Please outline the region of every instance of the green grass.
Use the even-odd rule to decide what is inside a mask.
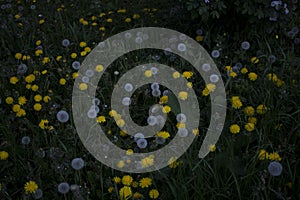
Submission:
[[[300,71],[299,45],[295,44],[294,40],[286,36],[286,30],[299,25],[299,21],[294,20],[289,23],[278,23],[271,34],[266,33],[261,26],[270,26],[269,22],[263,20],[256,29],[251,26],[224,24],[222,17],[209,23],[202,22],[201,17],[193,20],[181,2],[168,1],[157,3],[145,1],[117,1],[101,2],[71,1],[64,3],[64,9],[61,1],[13,1],[9,3],[1,0],[0,5],[10,4],[11,8],[2,9],[0,13],[0,78],[0,150],[8,153],[9,157],[0,161],[0,199],[34,199],[34,194],[25,194],[24,185],[30,180],[35,181],[43,193],[42,199],[120,199],[119,190],[125,185],[112,181],[117,176],[121,178],[128,173],[109,168],[98,161],[86,150],[78,136],[72,118],[72,92],[74,80],[71,76],[77,71],[71,67],[74,60],[81,62],[87,57],[79,55],[83,48],[78,45],[83,41],[92,49],[100,42],[113,35],[131,28],[153,26],[175,29],[195,39],[197,29],[202,29],[204,40],[199,42],[209,53],[215,49],[222,48],[220,57],[214,59],[226,86],[227,103],[227,117],[222,134],[216,146],[216,150],[203,159],[198,159],[198,153],[208,127],[210,118],[210,98],[202,95],[205,84],[200,75],[184,60],[177,56],[173,62],[161,51],[152,49],[131,52],[116,60],[104,74],[98,85],[96,96],[100,99],[100,114],[106,116],[106,122],[101,125],[112,142],[125,149],[131,148],[136,152],[152,151],[165,145],[150,147],[145,150],[140,150],[129,136],[121,136],[113,118],[109,117],[111,93],[119,78],[130,69],[142,63],[153,62],[152,56],[160,55],[158,62],[172,67],[180,72],[193,71],[194,74],[190,80],[197,95],[201,112],[199,134],[186,153],[177,160],[178,164],[176,168],[167,167],[150,173],[140,174],[130,174],[134,181],[139,181],[144,177],[151,177],[152,185],[147,188],[136,187],[131,186],[132,192],[139,192],[144,196],[139,199],[150,199],[149,194],[150,189],[157,189],[161,200],[220,199],[299,199],[299,156],[300,85],[299,81]],[[150,106],[160,98],[151,97],[151,86],[147,85],[135,91],[133,99],[135,103],[130,109],[132,117],[137,124],[144,124]],[[280,155],[283,171],[280,176],[274,178],[268,171],[268,166],[272,159],[259,160],[258,154],[263,149],[270,153],[276,152]],[[244,125],[249,121],[243,110],[247,106],[256,107],[261,104],[267,105],[268,111],[262,115],[255,112],[257,122],[252,132],[245,130]],[[238,62],[248,69],[247,75],[240,73],[234,78],[228,76],[225,66],[234,66]],[[12,108],[20,96],[26,96],[27,102],[22,107],[26,112],[25,116],[18,118]],[[174,137],[176,129],[175,115],[170,112],[165,129],[170,132],[171,138],[167,139],[166,144]],[[67,194],[59,193],[57,187],[60,182],[80,185],[79,191],[70,190]],[[42,108],[39,112],[32,109],[35,102],[34,97],[38,94],[52,97],[48,103],[41,101]],[[26,88],[25,76],[36,73],[36,79],[31,85],[39,85],[37,92]],[[60,123],[55,116],[60,109],[69,112],[70,120],[66,123]],[[75,157],[80,157],[85,161],[85,165],[81,170],[75,171],[70,164]],[[231,96],[239,96],[243,105],[241,109],[232,109]],[[279,87],[267,78],[268,73],[273,73],[285,83]],[[44,130],[39,127],[41,119],[47,119],[54,130]],[[229,127],[233,124],[239,124],[241,131],[237,134],[230,133]],[[37,40],[41,40],[43,54],[39,56],[35,55]],[[26,74],[17,74],[17,68],[22,63],[28,66]],[[245,40],[250,42],[251,48],[246,51],[241,49],[240,44]],[[30,56],[30,60],[19,60],[14,57],[16,53]],[[27,145],[21,144],[22,136],[30,136],[31,142]],[[257,80],[251,81],[248,77],[248,72],[255,72],[258,76]],[[175,112],[177,103],[173,98],[168,104]],[[61,43],[64,38],[70,40],[69,47],[63,47]],[[9,79],[15,75],[19,80],[16,84],[11,84]],[[270,55],[275,55],[277,59],[273,64],[267,60]],[[256,65],[250,62],[254,55],[260,60]],[[65,86],[58,83],[61,78],[67,79]],[[14,99],[12,104],[5,103],[8,96]],[[49,57],[51,62],[43,64],[43,57]],[[87,20],[89,25],[80,24],[80,18]],[[234,32],[236,26],[245,27],[239,32]],[[77,59],[70,58],[71,53],[77,53]],[[126,13],[118,13],[118,9],[126,9]],[[133,20],[133,14],[139,14],[139,18]],[[129,17],[132,21],[127,24],[124,20]],[[108,192],[109,186],[114,188],[112,192]],[[42,24],[38,24],[41,19],[46,21]],[[107,22],[108,17],[112,19],[112,23]],[[33,10],[29,7],[33,5],[37,7]],[[120,75],[114,75],[114,71],[118,71]],[[100,18],[99,13],[107,14]],[[57,56],[62,56],[61,60],[57,60]],[[105,26],[105,31],[98,30]],[[46,69],[47,74],[40,74]],[[20,19],[14,16],[19,13]],[[96,16],[95,21],[90,18]]]

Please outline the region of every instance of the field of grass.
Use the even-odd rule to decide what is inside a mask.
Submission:
[[[280,9],[275,8],[269,1],[265,9],[266,15],[277,9],[277,19],[266,17],[259,20],[250,22],[251,14],[235,12],[236,5],[227,6],[227,13],[220,12],[220,18],[215,18],[212,10],[221,0],[208,2],[192,0],[186,2],[165,0],[161,1],[108,1],[14,0],[0,0],[0,188],[0,200],[5,199],[156,199],[166,200],[237,199],[300,199],[300,161],[299,157],[300,133],[300,26],[298,1],[284,1]],[[170,91],[161,84],[159,88],[161,94],[153,95],[153,84],[144,85],[134,92],[129,109],[133,121],[140,125],[147,125],[147,120],[149,107],[160,102],[167,108],[172,108],[162,132],[149,139],[147,147],[143,148],[129,135],[118,127],[111,111],[111,97],[114,86],[127,71],[138,65],[151,62],[165,64],[180,72],[187,79],[198,98],[201,117],[198,130],[188,134],[195,134],[196,138],[190,147],[180,158],[172,160],[168,167],[148,173],[128,173],[113,169],[96,160],[85,148],[76,131],[72,114],[72,93],[74,84],[80,65],[93,49],[102,41],[121,32],[138,27],[160,27],[172,29],[187,35],[203,46],[213,59],[221,74],[226,90],[227,110],[225,124],[219,141],[210,147],[210,152],[204,159],[199,159],[198,153],[210,123],[211,112],[210,93],[214,92],[213,85],[206,85],[200,75],[187,61],[174,54],[155,49],[149,49],[134,51],[124,55],[113,62],[103,74],[96,91],[96,107],[100,110],[95,118],[113,143],[129,152],[123,163],[129,162],[131,152],[138,153],[150,152],[168,145],[175,135],[178,127],[183,125],[176,122],[178,102]],[[195,8],[200,5],[211,12],[207,19],[203,17],[194,15]],[[251,6],[262,8],[256,0]]]

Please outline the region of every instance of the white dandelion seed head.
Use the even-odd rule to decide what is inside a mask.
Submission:
[[[156,143],[160,145],[164,144],[166,140],[164,138],[160,137],[156,137],[155,140]]]
[[[43,194],[43,191],[41,189],[37,189],[35,192],[34,194],[33,192],[33,197],[34,199],[38,199],[42,198]]]
[[[62,110],[60,110],[57,114],[57,120],[60,122],[64,123],[68,121],[69,119],[69,115],[66,111]]]
[[[85,76],[84,76],[81,78],[82,82],[87,83],[89,83],[89,79],[90,81],[89,77]]]
[[[26,65],[22,63],[22,64],[19,65],[17,69],[17,74],[25,74],[26,73],[28,68],[27,65]]]
[[[210,81],[213,83],[215,83],[219,81],[219,76],[216,74],[211,74],[210,77]]]
[[[132,34],[128,32],[127,31],[124,35],[125,39],[130,39],[132,36]]]
[[[70,41],[67,39],[63,39],[62,42],[62,46],[67,47],[70,45]]]
[[[149,35],[147,34],[143,34],[142,37],[143,40],[148,40],[149,39]]]
[[[206,72],[207,72],[211,70],[211,68],[210,64],[206,63],[205,62],[202,66],[202,70]]]
[[[65,194],[69,192],[70,188],[69,184],[65,182],[63,182],[59,184],[58,187],[58,192],[61,192],[59,193]]]
[[[79,170],[83,168],[85,163],[83,159],[81,158],[74,158],[71,163],[72,168],[76,170]]]
[[[158,90],[160,86],[159,85],[157,82],[155,82],[151,84],[151,89],[154,90]]]
[[[126,83],[124,87],[125,91],[130,92],[133,90],[133,85],[130,83]]]
[[[151,69],[150,69],[153,75],[156,75],[158,73],[158,69],[155,67],[151,67]]]
[[[81,65],[79,61],[74,61],[72,64],[73,69],[78,70],[79,69]]]
[[[245,50],[248,50],[250,47],[250,43],[247,41],[245,41],[241,43],[241,48]]]
[[[99,113],[100,109],[97,105],[92,105],[90,108],[90,110],[94,110],[97,114]]]
[[[157,124],[157,118],[154,116],[149,116],[147,119],[147,123],[151,126],[153,126]]]
[[[87,71],[86,69],[85,75],[88,77],[93,77],[94,75],[94,71],[90,69],[88,69]]]
[[[181,137],[186,137],[188,134],[188,130],[185,128],[179,128],[178,131],[178,136]]]
[[[182,43],[179,43],[177,47],[178,50],[182,52],[186,51],[186,45]]]
[[[100,99],[96,98],[95,97],[92,101],[92,104],[95,105],[99,105],[100,103]]]
[[[101,42],[97,45],[101,48],[104,48],[105,47],[105,43],[103,42]]]
[[[161,91],[158,89],[154,90],[153,89],[151,94],[153,95],[151,96],[158,97],[161,95]]]
[[[282,172],[283,168],[281,164],[279,162],[275,161],[271,162],[268,166],[268,169],[269,173],[273,176],[279,176]]]
[[[144,134],[140,133],[136,133],[134,136],[134,140],[136,143],[137,140],[145,137]]]
[[[31,141],[30,137],[26,136],[24,136],[23,138],[22,136],[21,143],[24,145],[28,145]]]
[[[136,36],[135,41],[137,44],[141,44],[143,41],[142,37],[137,37]]]
[[[183,41],[187,39],[187,36],[184,34],[180,34],[179,37],[179,39]]]
[[[92,119],[97,117],[97,113],[95,109],[89,109],[87,113],[88,118]]]
[[[129,106],[131,103],[131,98],[129,97],[124,97],[122,100],[122,104],[125,106]]]
[[[220,51],[218,50],[214,50],[211,52],[211,56],[214,58],[218,58],[220,55]]]
[[[163,126],[166,120],[162,115],[158,115],[156,116],[157,122],[158,124],[162,126],[162,124]]]
[[[142,138],[141,138],[136,141],[137,145],[140,149],[143,149],[147,147],[148,143],[146,139]]]
[[[165,48],[164,50],[164,54],[167,56],[171,55],[171,48]]]
[[[177,122],[184,123],[185,123],[187,119],[185,114],[181,113],[180,113],[176,115],[176,118]]]

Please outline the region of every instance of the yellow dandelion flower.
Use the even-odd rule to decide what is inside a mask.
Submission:
[[[237,73],[233,71],[231,71],[229,75],[233,78],[235,78],[237,75]]]
[[[74,72],[73,74],[72,72],[72,78],[74,79],[78,77],[79,76],[78,72]]]
[[[257,57],[253,57],[250,59],[251,63],[256,64],[260,61],[259,60]]]
[[[80,57],[81,55],[82,57],[87,55],[87,52],[85,51],[81,51],[80,53]]]
[[[259,152],[258,159],[261,160],[265,160],[267,156],[267,152],[263,149],[262,148]]]
[[[249,117],[248,120],[249,124],[250,123],[256,124],[257,120],[257,118],[253,117]]]
[[[158,190],[154,189],[153,189],[149,191],[149,197],[152,199],[157,199],[159,195],[159,194]]]
[[[191,78],[193,74],[194,73],[190,71],[186,71],[184,72],[183,73],[183,77],[185,77],[187,79]]]
[[[80,83],[79,85],[79,89],[82,90],[87,90],[88,86],[86,83]]]
[[[248,75],[248,77],[251,81],[255,81],[257,78],[258,77],[256,73],[252,72],[251,71]]]
[[[165,95],[161,97],[159,103],[160,104],[164,104],[168,102],[168,96]]]
[[[129,186],[125,186],[123,187],[119,190],[119,194],[120,200],[129,200],[132,196],[132,191],[130,187]]]
[[[232,67],[230,66],[225,66],[225,70],[227,71],[231,71],[232,69]]]
[[[122,119],[120,119],[116,120],[116,122],[117,126],[121,128],[124,127],[125,123],[126,122]]]
[[[253,116],[255,112],[255,109],[251,106],[247,106],[246,108],[245,106],[244,113],[248,116]]]
[[[6,104],[12,104],[14,100],[12,97],[7,97],[5,100]]]
[[[267,111],[267,107],[265,105],[261,104],[257,106],[256,110],[258,114],[265,114]]]
[[[180,91],[182,92],[179,92],[178,97],[182,100],[186,100],[188,97],[188,93],[184,91]]]
[[[90,51],[91,53],[91,48],[89,47],[85,47],[84,50],[85,51],[89,53]]]
[[[152,75],[152,71],[150,70],[146,70],[144,73],[145,76],[147,77],[151,77]]]
[[[125,21],[127,23],[131,22],[131,18],[126,18]]]
[[[59,81],[60,86],[61,85],[65,85],[66,83],[66,79],[65,78],[61,78]]]
[[[21,106],[22,105],[26,104],[27,100],[25,96],[21,96],[18,98],[18,102]]]
[[[19,60],[22,58],[22,54],[20,53],[16,53],[15,56],[16,59]]]
[[[134,153],[132,149],[128,149],[126,152],[126,155],[132,155]]]
[[[47,103],[51,100],[51,97],[49,96],[44,96],[43,99],[44,102]]]
[[[242,103],[239,98],[238,96],[232,96],[231,100],[232,104],[232,106],[234,109],[238,109],[242,107]]]
[[[169,138],[170,136],[169,132],[165,131],[161,131],[156,134],[157,136],[162,138],[165,139]]]
[[[180,73],[176,71],[176,73],[175,71],[172,75],[174,79],[176,79],[180,77]]]
[[[103,65],[99,64],[101,65],[97,65],[95,68],[96,71],[98,72],[102,72],[104,68]]]
[[[12,108],[13,112],[18,112],[21,108],[22,107],[18,104],[15,104],[15,106],[14,104]]]
[[[25,183],[24,187],[26,194],[31,194],[36,192],[38,188],[38,186],[35,181],[30,181],[26,183]]]
[[[249,123],[245,124],[245,129],[249,132],[253,131],[255,128],[255,124],[247,122]]]
[[[176,125],[176,126],[178,129],[182,128],[186,128],[186,124],[184,123],[178,122]]]
[[[70,57],[73,59],[75,59],[77,56],[77,54],[75,53],[71,53]]]
[[[152,179],[148,177],[144,177],[146,178],[142,178],[139,182],[139,186],[142,188],[148,188],[152,183]]]
[[[131,18],[136,19],[140,18],[140,15],[138,14],[133,14],[133,17]]]
[[[241,70],[242,75],[243,74],[246,74],[248,71],[249,70],[245,67],[244,66]]]
[[[214,152],[216,150],[216,146],[214,144],[210,144],[209,147],[210,152]]]
[[[114,187],[110,186],[108,189],[108,192],[111,193],[114,191]]]
[[[99,116],[98,118],[97,116],[97,121],[98,123],[102,123],[106,122],[105,116]]]
[[[35,75],[33,74],[29,74],[29,75],[25,77],[25,82],[30,83],[32,83],[35,79]]]
[[[196,37],[196,41],[199,42],[203,41],[203,36],[199,35],[197,36]]]
[[[122,181],[123,185],[130,186],[133,180],[133,179],[130,175],[126,175],[122,177]]]
[[[10,83],[12,84],[16,84],[19,80],[16,76],[14,76],[10,78]]]
[[[20,109],[16,114],[17,117],[21,117],[26,115],[26,111],[24,109]]]
[[[37,91],[39,87],[37,86],[39,85],[34,84],[33,86],[32,84],[31,90],[33,91]]]
[[[152,166],[154,162],[154,157],[155,156],[151,155],[147,157],[146,157],[141,160],[141,163],[142,167],[146,168],[147,167]]]
[[[7,159],[9,156],[8,152],[4,151],[0,151],[0,160],[7,160]]]
[[[42,55],[43,54],[43,50],[42,49],[38,49],[35,51],[35,55],[38,56]]]
[[[230,126],[230,131],[232,134],[236,134],[240,132],[240,128],[239,125],[235,124],[234,124]]]
[[[171,111],[171,107],[167,105],[165,106],[163,106],[162,111],[164,113],[169,113]]]
[[[195,136],[199,135],[199,129],[193,129],[192,132]]]
[[[193,87],[193,83],[192,82],[188,82],[187,85],[188,88],[192,88]]]
[[[42,105],[39,103],[35,103],[33,107],[35,109],[33,110],[40,111],[42,109]]]
[[[122,160],[118,162],[117,167],[119,168],[123,168],[125,164],[124,161],[123,162]]]
[[[79,43],[79,46],[82,47],[82,48],[87,46],[87,43],[83,41]]]

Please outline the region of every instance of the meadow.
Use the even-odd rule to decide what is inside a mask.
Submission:
[[[0,0],[0,187],[0,199],[118,199],[122,200],[141,199],[175,200],[228,199],[261,199],[265,200],[282,199],[288,200],[300,199],[299,147],[300,143],[300,15],[298,0],[269,1],[265,0],[242,1],[238,0],[187,0],[137,1],[31,0]],[[127,30],[141,27],[161,27],[176,30],[192,38],[205,48],[217,66],[225,85],[227,108],[225,124],[220,138],[216,144],[210,146],[210,153],[203,159],[198,158],[198,152],[209,126],[211,114],[210,94],[215,90],[214,84],[206,84],[198,72],[186,61],[175,54],[155,49],[133,51],[117,59],[104,73],[98,84],[93,107],[98,113],[92,117],[102,127],[110,141],[127,151],[128,158],[120,163],[120,170],[113,169],[99,162],[84,146],[77,133],[72,116],[72,92],[76,78],[83,78],[79,90],[86,90],[90,75],[82,77],[78,72],[83,61],[99,43],[114,35]],[[144,126],[150,123],[147,119],[151,105],[161,103],[168,118],[162,130],[153,137],[143,141],[129,135],[119,127],[120,123],[111,107],[111,97],[114,86],[125,72],[142,63],[163,63],[177,70],[188,82],[188,87],[195,91],[201,112],[198,129],[190,133],[197,136],[189,149],[179,158],[170,159],[168,167],[147,173],[127,173],[122,171],[122,166],[128,162],[132,153],[150,152],[168,145],[174,138],[176,130],[185,126],[178,118],[178,101],[166,86],[155,84],[147,84],[137,89],[132,96],[129,110],[134,123]],[[133,90],[129,83],[125,90]],[[145,165],[153,165],[151,158]],[[97,66],[96,71],[101,71],[103,66]]]

